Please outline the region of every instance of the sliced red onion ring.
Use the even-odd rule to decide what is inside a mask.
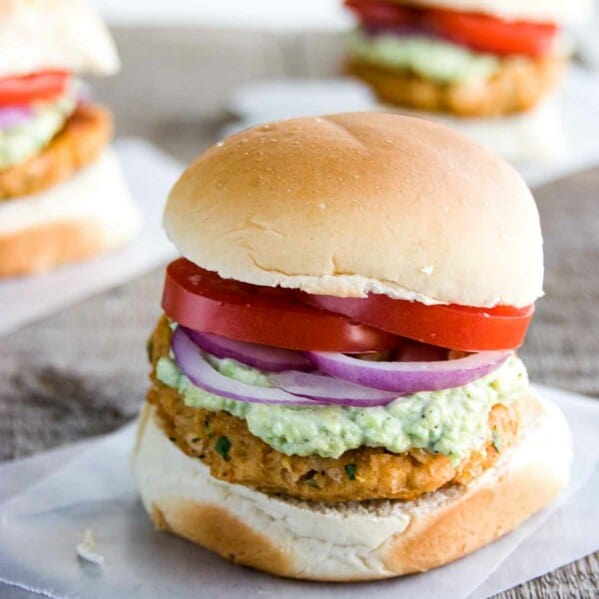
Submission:
[[[26,106],[12,106],[8,107],[0,108],[0,129],[10,129],[15,127],[32,118],[33,114],[32,109]]]
[[[426,391],[433,391],[462,386],[487,374],[501,366],[512,352],[508,351],[489,351],[470,355],[456,360],[428,362],[374,362],[357,359],[340,353],[320,352],[307,352],[307,355],[322,372],[358,384],[377,389],[404,394]]]
[[[334,404],[353,407],[371,407],[387,405],[399,397],[397,393],[383,391],[366,387],[337,378],[333,378],[322,374],[316,374],[294,371],[288,371],[274,374],[269,377],[276,386],[291,394],[321,401],[327,404]]]
[[[310,371],[314,369],[313,364],[300,352],[234,340],[218,335],[198,331],[182,327],[189,338],[203,350],[220,358],[231,358],[239,362],[267,372],[279,372],[290,370]]]
[[[322,405],[315,401],[296,396],[276,388],[265,388],[247,384],[222,375],[211,366],[206,360],[199,349],[182,328],[178,327],[172,336],[171,345],[178,366],[191,382],[196,386],[210,393],[223,397],[251,403],[270,404],[284,404],[290,406],[309,406]]]

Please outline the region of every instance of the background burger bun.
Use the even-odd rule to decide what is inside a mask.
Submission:
[[[77,172],[73,177],[40,193],[0,202],[0,277],[45,271],[67,262],[82,260],[124,245],[136,236],[141,226],[141,214],[131,198],[116,156],[108,147],[97,161]]]
[[[355,113],[316,118],[293,119],[249,129],[215,145],[191,164],[173,188],[165,210],[164,225],[169,237],[186,258],[225,277],[262,285],[298,288],[307,292],[357,298],[371,292],[427,303],[450,303],[488,307],[500,304],[526,307],[542,295],[543,264],[542,239],[537,208],[525,183],[512,167],[462,135],[443,126],[420,119],[385,113]]]
[[[287,577],[325,581],[365,580],[392,577],[431,569],[453,561],[483,546],[514,528],[529,516],[549,503],[566,484],[571,457],[571,440],[566,422],[558,408],[544,400],[533,400],[534,410],[522,424],[526,429],[518,444],[507,450],[496,466],[467,486],[456,486],[435,492],[415,501],[389,501],[330,505],[280,499],[240,485],[233,485],[211,477],[208,468],[199,459],[188,456],[169,440],[159,425],[153,408],[146,404],[141,416],[137,444],[132,457],[133,472],[145,507],[157,528],[173,532],[237,563]]]
[[[6,0],[0,3],[0,78],[32,73],[43,70],[55,69],[104,75],[113,74],[119,69],[119,61],[114,44],[106,27],[90,1],[82,0]]]
[[[592,0],[478,0],[407,0],[390,0],[394,3],[419,7],[434,7],[466,12],[487,14],[507,20],[562,24],[567,23],[579,22],[589,18],[592,12]]]

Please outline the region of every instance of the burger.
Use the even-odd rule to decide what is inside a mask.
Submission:
[[[353,581],[384,578],[425,571],[463,557],[511,530],[554,499],[567,482],[571,453],[568,426],[557,408],[530,388],[524,365],[516,354],[532,318],[535,300],[542,295],[543,255],[538,213],[530,192],[514,169],[457,132],[423,120],[385,113],[358,113],[282,121],[243,131],[208,150],[185,171],[169,195],[164,218],[166,233],[184,255],[167,266],[162,306],[164,313],[150,339],[151,387],[141,414],[132,467],[143,503],[156,527],[180,535],[232,561],[281,576],[326,581]]]
[[[562,30],[566,24],[581,21],[590,13],[591,2],[587,0],[540,2],[521,2],[494,0],[345,0],[345,5],[358,17],[359,25],[349,36],[347,50],[347,71],[370,86],[381,101],[393,106],[442,114],[450,118],[463,117],[452,123],[508,158],[525,161],[534,158],[555,158],[564,142],[556,108],[543,102],[562,79],[572,44]],[[526,117],[497,119],[485,118],[478,124],[475,117],[503,117],[526,113]]]
[[[119,63],[114,45],[105,27],[93,9],[78,0],[9,0],[0,5],[0,277],[43,271],[67,262],[83,259],[114,248],[130,240],[139,230],[140,214],[130,198],[115,156],[108,145],[112,132],[112,117],[105,108],[90,101],[89,91],[77,77],[82,71],[105,76],[118,71]]]
[[[551,2],[507,2],[495,0],[438,0],[431,2],[424,0],[346,0],[346,5],[357,14],[360,24],[349,43],[349,71],[369,83],[384,101],[415,108],[469,116],[490,116],[525,111],[537,104],[559,81],[566,63],[566,45],[560,30],[564,23],[585,17],[591,4],[586,0],[565,3],[558,0]]]

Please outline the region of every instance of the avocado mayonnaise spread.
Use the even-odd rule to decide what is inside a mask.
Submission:
[[[500,67],[500,59],[494,55],[476,52],[451,42],[422,35],[409,35],[401,36],[383,33],[370,35],[360,30],[356,30],[349,35],[348,50],[351,56],[367,63],[384,68],[407,70],[425,78],[442,83],[484,81],[491,77]]]
[[[338,406],[295,407],[290,406],[255,404],[220,397],[204,391],[193,385],[171,358],[162,357],[157,364],[157,377],[164,384],[178,390],[187,406],[214,411],[225,411],[246,421],[250,432],[281,453],[300,456],[317,455],[324,457],[337,458],[348,450],[363,446],[384,448],[393,453],[402,453],[415,447],[449,456],[455,464],[472,450],[481,447],[491,434],[487,424],[490,410],[497,403],[507,404],[520,397],[529,385],[524,364],[514,355],[495,371],[465,386],[433,392],[421,392],[400,398],[383,407],[361,408]],[[259,386],[272,386],[266,373],[244,365],[230,359],[220,359],[204,353],[214,368],[224,375],[248,384]]]
[[[36,154],[49,143],[52,139],[63,127],[66,121],[75,109],[76,101],[74,92],[69,92],[58,100],[37,105],[33,107],[33,116],[17,126],[6,129],[0,129],[0,169],[22,163]]]

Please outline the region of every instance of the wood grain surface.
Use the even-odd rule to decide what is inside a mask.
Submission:
[[[0,339],[0,460],[14,459],[78,439],[108,432],[133,418],[147,388],[145,341],[159,314],[162,269],[73,306]],[[342,44],[338,36],[319,34],[277,36],[265,33],[204,30],[192,28],[172,29],[121,29],[114,31],[125,67],[118,77],[96,82],[97,95],[115,110],[119,134],[143,136],[181,160],[189,161],[217,138],[220,127],[229,119],[226,97],[239,84],[260,78],[335,75],[341,58]],[[541,302],[522,355],[535,381],[599,397],[599,235],[599,167],[536,190],[546,241],[546,297]],[[504,599],[520,597],[599,597],[599,557],[598,553],[500,595]],[[32,597],[30,593],[0,585],[0,598]]]

